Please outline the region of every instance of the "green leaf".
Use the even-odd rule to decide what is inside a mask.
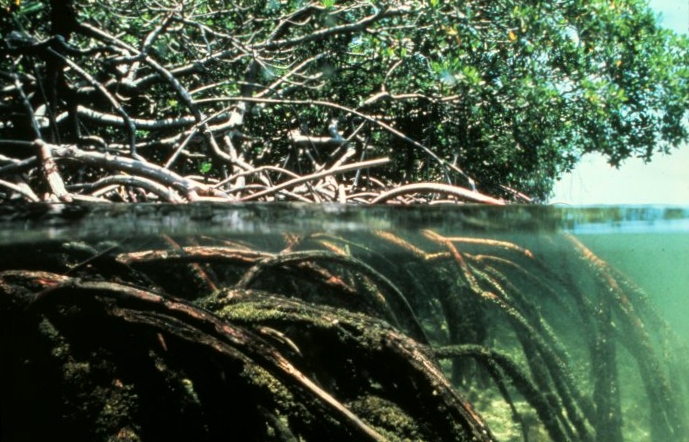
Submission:
[[[212,163],[211,162],[205,161],[206,162],[202,162],[199,167],[199,172],[204,175],[210,172],[212,167]]]

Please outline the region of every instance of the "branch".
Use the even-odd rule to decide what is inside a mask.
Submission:
[[[40,139],[34,143],[38,148],[42,143],[50,148],[54,157],[60,160],[72,160],[88,165],[113,170],[117,170],[151,179],[180,191],[184,197],[191,201],[199,198],[199,194],[206,196],[214,196],[231,200],[230,196],[211,187],[189,179],[156,165],[124,157],[115,156],[98,152],[83,151],[75,146],[60,146],[43,143]]]
[[[343,25],[330,27],[326,29],[320,30],[299,38],[272,41],[252,46],[253,50],[270,50],[283,49],[292,46],[301,45],[315,41],[322,41],[333,35],[348,33],[354,33],[366,29],[372,24],[385,18],[401,15],[407,12],[401,9],[389,9],[385,6],[372,14],[359,21]]]
[[[296,145],[323,145],[338,146],[344,143],[345,141],[340,135],[339,139],[327,136],[319,137],[306,135],[302,135],[299,129],[294,129],[289,132],[289,139]]]
[[[293,179],[260,192],[249,195],[240,199],[240,201],[247,201],[259,198],[268,195],[273,194],[283,189],[287,188],[312,180],[334,174],[343,173],[364,168],[379,166],[388,163],[390,160],[386,157],[381,159],[372,160],[339,167]]]
[[[4,187],[14,192],[19,194],[25,198],[32,202],[38,202],[41,200],[35,194],[28,186],[24,186],[0,179],[0,187]]]
[[[122,118],[129,134],[129,139],[130,149],[132,157],[137,158],[138,156],[136,152],[136,128],[133,122],[127,113],[117,100],[111,95],[109,91],[87,72],[83,70],[80,66],[51,48],[49,48],[48,52],[59,58],[81,76],[85,79],[104,96],[107,100],[120,115]]]
[[[230,156],[221,150],[209,128],[205,118],[187,90],[171,72],[149,56],[140,52],[133,47],[123,42],[119,39],[100,29],[93,27],[88,24],[81,24],[80,28],[88,34],[94,36],[104,39],[127,50],[141,58],[169,83],[175,91],[183,103],[189,108],[193,115],[196,123],[215,156],[231,165],[232,161]]]
[[[475,180],[458,167],[437,156],[430,148],[416,141],[389,125],[383,122],[378,119],[351,108],[334,103],[318,100],[269,99],[265,98],[245,97],[240,98],[236,97],[224,97],[222,98],[214,98],[206,100],[197,100],[196,103],[213,102],[220,102],[225,101],[229,102],[242,101],[272,104],[286,104],[329,107],[335,109],[357,116],[378,126],[395,136],[421,149],[439,164],[456,172],[466,179],[472,191],[476,191]]]
[[[462,187],[436,183],[416,183],[412,184],[404,185],[382,193],[371,202],[371,204],[376,204],[385,202],[392,198],[401,195],[418,192],[433,193],[439,193],[447,195],[451,195],[466,199],[475,202],[496,205],[504,205],[505,203],[501,200],[495,199],[489,196]]]
[[[151,130],[189,126],[195,123],[194,117],[181,117],[179,118],[168,118],[157,120],[130,119],[129,121],[135,125],[137,129]],[[93,121],[109,125],[123,127],[128,127],[128,122],[122,117],[104,113],[79,105],[76,110],[79,116],[84,117]]]
[[[33,144],[38,147],[39,155],[41,162],[41,171],[51,191],[60,201],[71,202],[72,199],[69,193],[66,189],[55,160],[53,159],[50,145],[39,139]]]
[[[184,202],[173,190],[154,181],[143,177],[124,175],[117,175],[105,177],[93,183],[75,186],[87,192],[93,192],[95,196],[97,190],[110,186],[120,186],[137,187],[154,194],[163,200],[170,203],[182,203]]]

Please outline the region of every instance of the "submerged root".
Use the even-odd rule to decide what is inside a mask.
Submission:
[[[362,238],[342,238],[331,234],[285,235],[282,251],[242,242],[209,238],[153,238],[136,250],[125,244],[51,243],[40,257],[7,259],[17,252],[5,247],[0,260],[0,394],[3,416],[3,440],[65,436],[73,439],[154,440],[162,438],[304,441],[309,440],[497,440],[485,421],[511,420],[520,429],[509,437],[529,441],[546,433],[554,441],[626,440],[628,431],[620,392],[628,388],[620,376],[620,349],[626,349],[637,362],[642,394],[633,400],[646,406],[649,432],[658,440],[687,441],[686,405],[679,393],[688,387],[674,365],[687,359],[676,354],[666,360],[655,344],[668,342],[670,332],[633,285],[577,243],[562,251],[567,271],[553,272],[544,263],[553,257],[533,244],[517,244],[506,239],[445,237],[428,230],[415,237],[376,231]],[[495,403],[504,404],[501,417]]]

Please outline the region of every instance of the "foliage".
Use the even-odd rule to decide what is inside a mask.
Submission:
[[[198,161],[212,158],[214,167],[203,171],[217,180],[229,176],[225,191],[241,185],[236,174],[265,165],[279,166],[296,173],[310,173],[335,164],[345,151],[358,160],[387,156],[393,160],[375,176],[386,185],[420,181],[447,182],[507,198],[511,188],[541,200],[547,197],[556,178],[573,167],[584,152],[602,152],[615,167],[634,155],[650,160],[657,151],[666,152],[689,137],[683,124],[689,93],[687,40],[659,27],[645,0],[550,1],[446,1],[286,0],[221,2],[212,0],[96,2],[83,0],[72,2],[22,2],[19,9],[2,17],[3,46],[0,73],[3,79],[1,138],[9,141],[43,139],[50,143],[75,143],[82,147],[131,154],[184,175],[198,173]],[[29,156],[15,153],[16,145],[0,144],[1,154],[15,158]],[[255,183],[278,181],[280,174],[252,178]],[[348,187],[363,187],[352,174],[344,180]]]

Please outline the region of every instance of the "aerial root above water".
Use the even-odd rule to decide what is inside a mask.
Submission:
[[[199,201],[228,202],[267,201],[330,202],[364,204],[377,204],[386,202],[404,205],[429,202],[454,204],[468,202],[503,206],[504,201],[458,185],[443,183],[417,183],[400,187],[397,183],[384,183],[367,175],[361,178],[361,171],[369,171],[391,162],[388,158],[350,162],[350,154],[328,168],[318,164],[315,172],[301,175],[275,165],[254,167],[242,162],[238,163],[239,172],[222,181],[195,174],[185,176],[142,158],[83,149],[75,145],[61,145],[48,143],[39,138],[34,143],[16,142],[28,151],[35,151],[36,155],[21,160],[4,157],[0,158],[0,203],[20,199],[32,202],[156,202],[179,203]],[[85,176],[94,177],[86,182]]]

